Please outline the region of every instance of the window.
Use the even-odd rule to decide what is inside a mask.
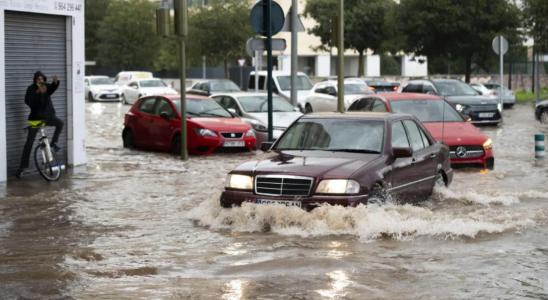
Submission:
[[[187,117],[214,117],[229,118],[233,118],[232,114],[231,114],[222,106],[214,100],[202,99],[198,99],[186,98],[187,110]],[[171,100],[179,113],[180,113],[181,109],[181,101],[182,100],[178,99]]]
[[[315,93],[326,93],[325,88],[325,84],[320,84],[318,85],[317,85],[315,89]]]
[[[259,90],[265,90],[266,88],[265,84],[266,82],[266,77],[261,75],[259,77]]]
[[[167,86],[163,81],[159,80],[143,80],[139,82],[141,87],[167,87]]]
[[[397,101],[391,101],[390,105],[394,113],[407,113],[415,116],[422,122],[442,122],[445,117],[445,122],[463,122],[465,121],[462,116],[458,113],[452,105],[441,100],[399,100]]]
[[[418,83],[409,83],[408,85],[403,88],[402,92],[405,93],[422,93],[422,84]]]
[[[410,143],[413,150],[417,151],[424,148],[423,138],[422,137],[418,127],[414,121],[410,120],[405,120],[403,121],[407,129],[408,134]]]
[[[248,85],[248,90],[254,90],[255,88],[255,75],[250,75]]]
[[[424,84],[422,88],[422,93],[425,93],[426,94],[430,92],[432,94],[436,94],[437,96],[437,93],[432,85],[428,84]]]
[[[331,84],[327,84],[325,88],[325,93],[329,95],[335,95],[337,92],[336,88],[332,85]]]
[[[419,130],[421,134],[423,141],[425,147],[429,147],[431,144],[425,132],[420,128],[419,129]]]
[[[233,98],[226,96],[224,96],[221,101],[220,103],[228,109],[230,109],[230,108],[238,110],[238,106],[236,102]]]
[[[464,95],[473,96],[478,94],[472,87],[465,83],[457,80],[436,80],[435,82],[437,87],[440,92],[439,94],[443,96],[449,96]]]
[[[210,82],[209,84],[211,88],[208,90],[215,92],[230,92],[241,91],[241,90],[236,84],[231,81],[219,81],[217,82],[213,81],[215,82]]]
[[[298,75],[297,78],[297,89],[300,90],[311,90],[313,87],[311,82],[308,78],[307,76],[302,75]],[[277,76],[277,80],[281,90],[291,90],[291,87],[290,76]]]
[[[160,116],[161,113],[163,112],[167,112],[170,117],[174,117],[174,113],[173,109],[171,105],[167,100],[160,98],[158,98],[158,105],[156,105],[155,114],[155,115]]]
[[[400,121],[393,123],[392,130],[392,139],[391,141],[392,147],[403,147],[408,148],[410,147],[406,132],[401,121]]]
[[[366,99],[361,99],[357,105],[356,108],[357,111],[371,111],[372,109],[372,104],[374,103],[374,99],[370,98],[364,98]]]
[[[372,110],[374,112],[387,112],[386,106],[384,102],[385,101],[379,100],[381,99],[376,99],[374,102]]]
[[[142,112],[149,114],[154,114],[154,107],[156,102],[156,98],[146,98],[142,100],[139,106],[139,110]]]
[[[238,97],[239,102],[242,107],[246,112],[251,113],[268,112],[268,107],[267,96],[255,95],[257,96],[242,96]],[[272,100],[273,108],[273,112],[294,112],[294,107],[284,99],[278,96],[273,96]]]
[[[138,84],[135,82],[133,82],[128,85],[129,86],[134,88],[138,88]]]

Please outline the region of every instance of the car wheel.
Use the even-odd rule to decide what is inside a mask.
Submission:
[[[122,103],[126,105],[129,104],[126,99],[125,95],[123,94],[121,95]]]
[[[379,185],[377,184],[373,186],[373,187],[370,191],[367,203],[367,207],[378,207],[382,206],[387,203],[386,202],[386,197],[385,190]]]
[[[490,170],[494,170],[494,158],[487,158],[485,162],[486,166],[486,168]]]
[[[123,147],[126,148],[132,149],[135,148],[135,137],[133,132],[131,129],[127,129],[124,131],[123,138]]]
[[[171,151],[173,155],[181,155],[181,136],[179,135],[175,137],[172,142],[172,148],[171,146],[172,151]]]
[[[444,177],[442,173],[443,172],[439,172],[436,177],[436,181],[435,182],[434,187],[438,188],[442,187],[446,187],[446,182]]]
[[[89,92],[88,97],[88,101],[92,102],[95,101],[91,92]]]
[[[310,104],[306,104],[305,108],[305,112],[303,113],[308,114],[313,113],[313,110]]]
[[[544,111],[543,109],[540,115],[540,120],[541,124],[548,124],[548,109],[544,109]]]

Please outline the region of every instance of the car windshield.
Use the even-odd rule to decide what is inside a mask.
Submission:
[[[500,89],[500,85],[496,84],[484,84],[485,87],[490,90],[498,90]],[[507,91],[507,88],[503,86],[503,90]]]
[[[422,122],[442,122],[445,117],[445,122],[466,122],[463,118],[455,109],[452,105],[440,100],[399,100],[395,101],[390,101],[391,111],[397,113],[406,113],[411,114],[418,118]],[[442,113],[445,107],[445,115]]]
[[[230,81],[212,81],[214,82],[210,82],[211,91],[214,92],[230,92],[241,91],[241,90],[234,82]]]
[[[159,80],[143,80],[139,82],[141,87],[167,87],[167,86],[163,81]]]
[[[370,153],[380,153],[382,149],[382,144],[384,137],[384,121],[377,121],[353,119],[306,119],[301,119],[296,123],[292,125],[276,144],[275,150],[309,150],[328,151],[347,152]]]
[[[373,94],[374,92],[368,88],[368,86],[363,83],[345,83],[344,85],[345,91],[345,95],[352,95],[369,94]]]
[[[435,81],[436,84],[442,96],[453,96],[464,95],[469,96],[478,95],[477,91],[467,84],[460,81]]]
[[[300,90],[310,90],[314,87],[313,86],[311,82],[308,78],[308,77],[302,75],[298,75],[300,76],[297,76],[297,89]],[[277,79],[280,86],[281,90],[291,90],[291,85],[290,76],[277,76]]]
[[[114,84],[112,80],[109,78],[92,78],[91,80],[91,84],[94,85],[112,85]]]
[[[388,82],[383,80],[366,80],[366,83],[370,86],[384,86],[384,85],[388,86],[392,85]]]
[[[262,96],[256,95],[258,96],[246,96],[238,97],[238,99],[243,108],[246,112],[251,113],[268,112],[268,103],[266,95]],[[273,96],[272,100],[273,108],[273,112],[294,112],[294,107],[282,98],[277,96]]]
[[[212,117],[233,118],[233,116],[224,108],[214,100],[202,99],[190,99],[186,98],[187,110],[187,117]],[[181,100],[176,98],[173,102],[180,115],[181,109]]]

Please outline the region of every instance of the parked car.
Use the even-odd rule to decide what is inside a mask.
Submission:
[[[430,196],[435,185],[448,186],[452,180],[453,174],[450,164],[449,149],[446,144],[435,141],[418,119],[408,114],[368,113],[325,113],[305,115],[291,125],[275,143],[263,143],[261,149],[270,151],[268,156],[241,164],[229,173],[225,190],[221,195],[220,202],[223,207],[239,206],[244,202],[293,206],[311,209],[322,204],[350,206],[383,204],[388,197],[404,202],[422,200]]]
[[[489,96],[493,99],[500,102],[500,85],[492,83],[473,83],[469,85],[485,96]],[[504,107],[512,108],[515,104],[515,95],[513,91],[508,89],[503,86],[503,101]]]
[[[496,101],[487,96],[482,96],[475,90],[467,84],[459,80],[447,79],[435,79],[433,80],[414,80],[401,84],[398,89],[398,93],[420,93],[438,95],[442,97],[454,105],[456,109],[464,115],[470,117],[473,124],[499,124],[502,120],[502,113],[501,115],[502,106]]]
[[[119,86],[115,84],[109,77],[105,76],[86,76],[84,79],[85,90],[85,94],[86,100],[91,101],[121,101],[121,90]]]
[[[274,93],[290,102],[291,84],[290,79],[291,75],[289,72],[281,71],[272,71],[273,85],[273,91]],[[305,100],[310,90],[312,89],[313,85],[307,75],[301,72],[297,72],[297,96],[298,106],[301,112],[304,112]],[[267,71],[259,71],[257,75],[258,77],[258,91],[263,92],[267,92]],[[255,91],[255,71],[251,71],[247,87],[249,91]]]
[[[178,94],[177,91],[165,84],[161,79],[154,78],[147,79],[135,80],[126,85],[122,87],[122,102],[125,104],[132,104],[136,102],[140,98],[144,96],[158,95],[167,94]]]
[[[535,116],[537,120],[541,122],[541,124],[548,124],[548,100],[544,101],[542,101],[537,104],[535,110]]]
[[[120,86],[123,86],[127,84],[132,81],[143,79],[148,79],[153,78],[153,74],[150,72],[133,71],[129,72],[122,72],[118,73],[114,80],[115,83]]]
[[[397,94],[379,94],[364,96],[358,99],[349,107],[348,111],[373,111],[374,107],[382,107],[385,111],[397,113],[408,113],[413,115],[420,120],[434,138],[447,144],[450,148],[451,164],[464,166],[467,165],[473,166],[478,165],[484,168],[493,169],[495,161],[492,142],[490,138],[473,125],[448,102],[438,96],[425,94],[403,93]],[[375,111],[383,110],[379,108]]]
[[[392,93],[396,91],[397,91],[397,87],[385,80],[381,79],[361,78],[356,77],[353,79],[357,79],[362,81],[372,90],[377,93]]]
[[[211,97],[221,104],[231,112],[250,124],[255,131],[258,146],[259,144],[268,141],[268,101],[266,93],[226,93],[212,95]],[[284,99],[273,94],[273,139],[276,140],[287,128],[291,124],[302,115],[297,109],[292,106]]]
[[[241,89],[232,81],[228,79],[204,79],[195,82],[187,91],[188,93],[201,95],[208,96],[219,93],[236,92],[241,92]]]
[[[320,112],[332,112],[337,111],[338,91],[337,81],[327,81],[325,82],[321,82],[315,85],[308,95],[305,101],[305,113]],[[354,99],[359,95],[370,94],[374,94],[374,92],[364,83],[358,80],[346,79],[344,82],[345,91],[344,92],[344,103],[345,109],[349,107]]]
[[[257,145],[254,131],[249,124],[235,117],[222,106],[210,98],[194,95],[187,95],[186,103],[187,113],[186,117],[187,127],[188,153],[193,154],[210,154],[215,152],[238,151],[253,151]],[[147,96],[139,99],[126,114],[122,136],[124,147],[129,148],[139,147],[167,151],[177,154],[181,153],[181,117],[180,113],[181,107],[180,95],[160,95],[158,96]]]

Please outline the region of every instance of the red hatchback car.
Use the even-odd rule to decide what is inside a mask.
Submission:
[[[187,128],[188,150],[189,154],[209,154],[215,152],[222,152],[238,150],[247,151],[253,151],[256,147],[256,140],[254,132],[250,125],[240,119],[235,117],[227,110],[211,98],[194,95],[187,95],[186,103],[187,107]],[[175,154],[180,154],[181,136],[181,118],[180,113],[181,101],[179,95],[157,95],[140,98],[125,115],[124,129],[122,135],[124,147],[129,148],[138,147],[170,151]]]
[[[429,131],[435,139],[445,142],[450,148],[451,164],[456,165],[481,165],[482,168],[494,169],[494,158],[492,141],[482,132],[466,119],[468,119],[457,111],[452,104],[435,95],[408,93],[386,93],[384,94],[376,94],[364,96],[356,99],[348,109],[348,111],[363,111],[408,113],[417,117]]]

